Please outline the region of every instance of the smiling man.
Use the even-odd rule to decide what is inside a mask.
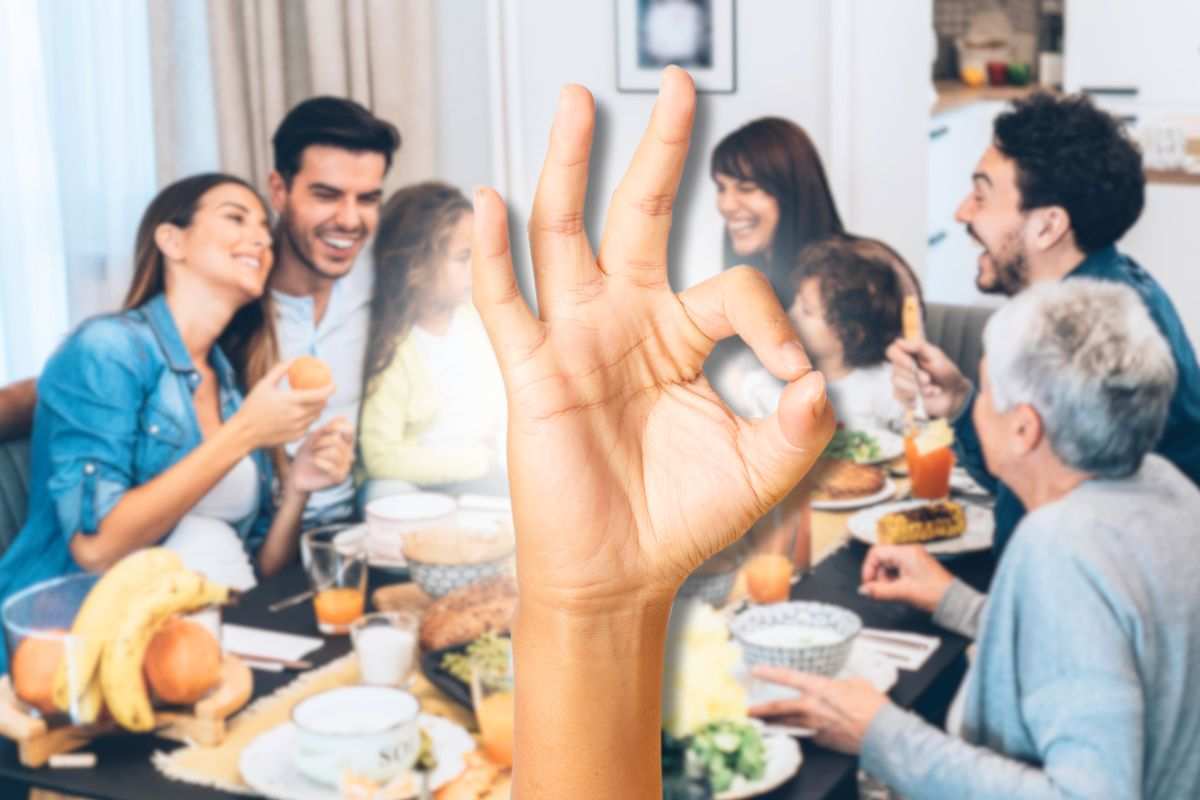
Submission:
[[[367,343],[373,272],[371,264],[355,264],[378,222],[384,179],[401,140],[396,128],[353,101],[332,97],[316,97],[296,105],[282,121],[273,138],[275,168],[269,178],[270,200],[278,215],[276,263],[269,282],[276,310],[276,333],[283,359],[312,354],[329,364],[337,387],[321,420],[341,416],[356,424],[362,395],[362,373]],[[354,510],[354,490],[350,479],[335,487],[312,495],[304,517],[306,525],[323,524],[349,518]]]
[[[976,282],[980,291],[1013,296],[1035,283],[1085,277],[1126,284],[1136,291],[1170,345],[1180,375],[1164,431],[1155,449],[1200,485],[1200,368],[1174,305],[1151,275],[1114,246],[1139,218],[1146,194],[1141,155],[1114,117],[1095,108],[1086,97],[1036,94],[995,119],[993,144],[985,151],[972,176],[972,188],[955,215],[981,247]],[[904,402],[912,402],[919,384],[927,413],[955,421],[960,462],[997,495],[995,550],[999,554],[1025,511],[1015,494],[986,468],[971,414],[975,389],[945,354],[931,344],[895,341],[888,351],[896,394]]]

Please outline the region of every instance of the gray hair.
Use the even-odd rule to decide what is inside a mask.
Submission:
[[[995,407],[1003,413],[1020,404],[1029,404],[1041,416],[1052,450],[1067,466],[1098,477],[1117,478],[1133,474],[1161,437],[1178,376],[1172,353],[1138,293],[1125,285],[1083,278],[1037,284],[1016,296],[992,316],[983,332],[990,386]]]

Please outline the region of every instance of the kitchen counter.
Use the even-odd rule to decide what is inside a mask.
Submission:
[[[1200,186],[1200,173],[1187,172],[1180,170],[1164,170],[1146,169],[1146,178],[1148,183],[1157,184],[1187,185]]]
[[[954,80],[938,80],[934,82],[937,98],[931,113],[936,115],[979,102],[996,101],[1006,102],[1022,98],[1039,90],[1048,89],[1038,85],[1014,86],[983,86],[976,88],[970,87],[960,81]]]

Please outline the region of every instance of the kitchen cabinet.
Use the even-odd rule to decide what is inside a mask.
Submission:
[[[1195,0],[1143,0],[1137,3],[1126,0],[1068,0],[1064,14],[1064,88],[1069,92],[1085,90],[1096,94],[1102,105],[1115,113],[1133,113],[1132,106],[1183,107],[1200,105],[1200,3]]]
[[[933,302],[963,304],[994,304],[997,299],[979,293],[975,288],[979,247],[966,232],[964,226],[954,220],[955,211],[971,187],[971,175],[978,160],[990,143],[993,119],[1006,105],[1002,102],[983,101],[963,106],[931,116],[929,138],[929,189],[927,255],[922,279],[927,300]]]

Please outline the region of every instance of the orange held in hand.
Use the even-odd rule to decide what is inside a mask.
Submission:
[[[66,630],[51,629],[29,636],[21,641],[12,656],[10,671],[15,693],[22,700],[45,714],[51,714],[58,710],[52,698],[55,676],[64,655]]]
[[[780,554],[765,553],[754,556],[746,565],[747,588],[752,600],[757,603],[772,603],[783,602],[788,599],[793,568],[792,562],[787,556]]]
[[[167,621],[150,642],[144,660],[144,672],[148,683],[158,697],[170,704],[190,705],[200,701],[220,680],[221,648],[215,637],[204,627],[192,621],[176,617]]]
[[[303,390],[323,388],[332,383],[333,379],[331,371],[325,362],[313,356],[305,356],[295,358],[288,370],[288,379],[292,389]]]

